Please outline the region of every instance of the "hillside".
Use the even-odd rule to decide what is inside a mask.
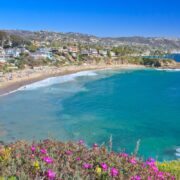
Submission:
[[[116,46],[127,45],[145,47],[150,46],[148,47],[154,48],[158,48],[173,49],[180,50],[180,38],[176,38],[156,37],[141,37],[137,36],[131,37],[116,37],[118,38],[106,37],[102,38],[91,35],[84,34],[78,33],[64,33],[60,32],[40,31],[34,31],[14,30],[2,30],[5,32],[10,35],[15,35],[21,37],[26,40],[48,41],[50,42],[55,41],[59,41],[65,43],[73,43],[92,44],[96,44],[104,46]]]

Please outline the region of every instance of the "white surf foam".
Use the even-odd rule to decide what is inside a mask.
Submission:
[[[180,157],[180,153],[175,153],[176,156]]]
[[[18,90],[11,91],[7,93],[0,95],[0,97],[6,96],[16,92],[19,90],[17,89]]]
[[[176,152],[175,155],[179,157],[180,157],[180,148],[176,148]]]
[[[29,90],[34,90],[38,88],[50,86],[56,84],[58,84],[66,82],[75,80],[75,78],[83,76],[95,76],[98,74],[93,71],[81,71],[83,72],[79,72],[72,74],[66,75],[55,77],[48,78],[44,80],[33,83],[22,87],[18,89],[18,91]]]
[[[170,69],[166,68],[168,69],[157,69],[155,70],[162,71],[175,72],[180,71],[180,69]]]
[[[180,153],[180,148],[178,148],[177,147],[176,152]]]

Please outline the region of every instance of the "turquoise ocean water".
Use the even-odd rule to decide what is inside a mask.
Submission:
[[[5,141],[11,141],[19,139],[42,139],[52,137],[61,140],[75,140],[84,139],[90,147],[94,143],[107,143],[111,134],[113,139],[113,149],[116,151],[124,150],[129,153],[133,152],[137,141],[141,139],[139,152],[144,158],[151,156],[160,160],[164,160],[177,159],[180,155],[178,152],[180,147],[180,71],[160,70],[140,70],[114,70],[88,71],[60,77],[52,78],[29,85],[7,96],[0,97],[0,140]]]
[[[171,58],[177,61],[178,62],[180,62],[180,54],[170,54],[165,56],[168,58]]]
[[[180,54],[166,54],[168,55],[158,56],[146,56],[149,58],[161,58],[159,59],[164,58],[173,59],[178,62],[180,62]]]

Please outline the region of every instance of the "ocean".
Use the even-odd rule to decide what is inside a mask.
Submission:
[[[21,139],[34,140],[49,138],[53,138],[64,141],[68,140],[75,141],[82,139],[90,146],[95,143],[108,145],[109,138],[112,136],[113,148],[116,152],[124,151],[129,153],[133,153],[138,140],[140,140],[139,155],[144,158],[153,157],[159,160],[170,160],[180,158],[180,70],[155,70],[151,69],[131,70],[114,70],[110,69],[108,70],[86,71],[58,77],[50,78],[21,88],[17,91],[6,96],[0,97],[0,140],[9,142]]]
[[[176,60],[178,62],[180,62],[180,54],[170,54],[165,56],[168,58],[170,58]]]

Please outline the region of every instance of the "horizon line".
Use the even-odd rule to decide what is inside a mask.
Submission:
[[[97,38],[131,38],[135,37],[148,38],[158,38],[173,39],[180,39],[180,37],[174,36],[175,37],[169,36],[151,36],[137,35],[121,36],[101,36],[93,34],[86,33],[84,32],[68,31],[63,31],[43,29],[31,30],[33,29],[8,29],[4,28],[6,29],[0,29],[0,31],[22,31],[37,32],[43,31],[45,32],[60,33],[68,34],[69,33],[80,34],[88,36],[93,36]]]

